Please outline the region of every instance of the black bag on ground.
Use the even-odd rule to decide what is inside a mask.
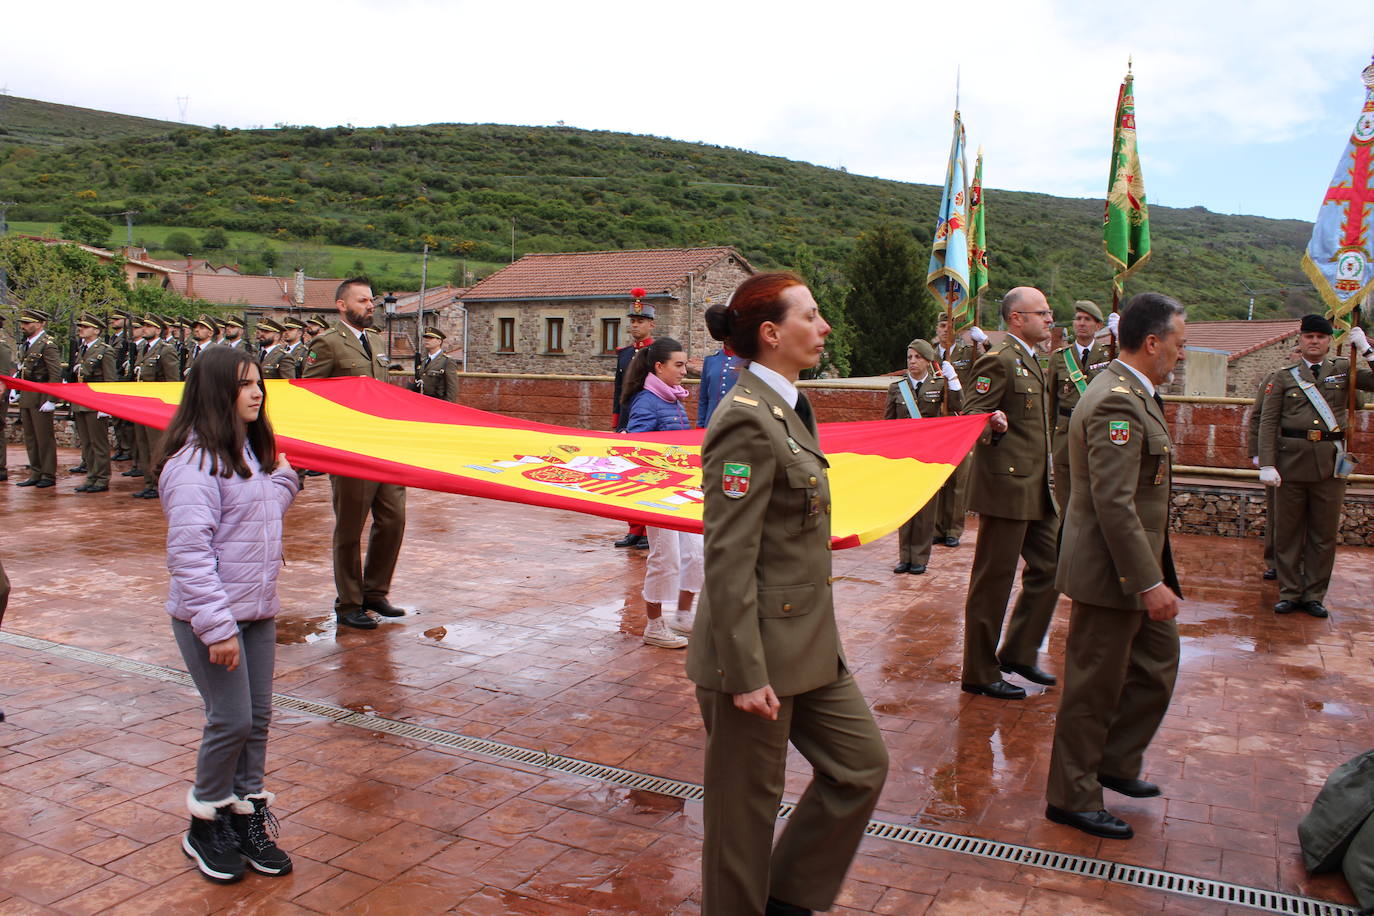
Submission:
[[[1305,867],[1309,873],[1330,871],[1340,867],[1352,840],[1374,810],[1374,750],[1366,752],[1339,766],[1328,778],[1309,812],[1300,823],[1298,831]],[[1371,834],[1366,849],[1374,848],[1374,830],[1366,830]],[[1374,871],[1374,864],[1367,860],[1363,866],[1366,872]]]

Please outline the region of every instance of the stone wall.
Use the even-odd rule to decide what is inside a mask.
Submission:
[[[1237,480],[1223,483],[1203,478],[1174,479],[1171,513],[1171,530],[1180,533],[1218,535],[1227,537],[1262,538],[1268,521],[1266,499],[1262,486],[1255,481]],[[1347,492],[1339,532],[1339,543],[1354,546],[1374,546],[1374,488],[1353,485]]]

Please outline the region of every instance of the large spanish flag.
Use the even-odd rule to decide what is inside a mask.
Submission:
[[[282,449],[296,466],[401,485],[563,509],[666,528],[702,531],[700,448],[703,430],[634,435],[599,432],[529,422],[433,399],[364,377],[314,380],[267,380],[267,406]],[[895,530],[931,499],[981,434],[987,415],[965,417],[820,424],[820,442],[831,464],[834,546],[840,548],[871,542]],[[168,425],[181,395],[182,383],[41,384],[0,377],[8,387],[45,392],[67,401],[160,429]]]

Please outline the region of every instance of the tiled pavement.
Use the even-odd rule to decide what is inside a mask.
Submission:
[[[274,723],[268,774],[295,872],[220,888],[193,872],[177,846],[202,715],[189,687],[0,643],[0,885],[0,912],[696,913],[699,805],[278,710]],[[957,549],[938,548],[926,577],[892,576],[894,540],[834,554],[839,615],[850,661],[879,718],[894,762],[878,818],[1349,903],[1341,878],[1304,876],[1294,826],[1332,767],[1369,747],[1374,627],[1368,619],[1372,550],[1341,549],[1329,621],[1274,617],[1255,542],[1184,536],[1175,543],[1189,597],[1181,619],[1185,655],[1173,708],[1148,758],[1146,775],[1164,784],[1164,799],[1110,801],[1138,832],[1130,843],[1099,841],[1042,820],[1043,793],[1057,692],[1035,690],[1026,702],[1002,703],[958,692],[961,612],[976,525]],[[702,730],[678,653],[640,645],[642,558],[608,546],[623,527],[588,517],[411,490],[410,523],[392,598],[415,612],[372,632],[335,632],[330,613],[328,483],[315,478],[289,515],[276,691],[392,718],[691,782],[699,782]],[[5,631],[181,669],[166,619],[158,505],[129,499],[130,479],[118,477],[110,494],[73,494],[74,478],[46,492],[0,485],[0,554],[15,586]],[[1008,863],[869,839],[834,912],[914,914],[1224,912],[1226,906]],[[1047,666],[1059,672],[1067,620],[1065,602],[1050,635]],[[804,762],[793,760],[789,790],[794,796],[808,777]]]

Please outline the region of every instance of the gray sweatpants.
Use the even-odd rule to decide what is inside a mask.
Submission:
[[[239,624],[240,664],[234,671],[209,661],[208,647],[201,642],[188,622],[172,619],[174,635],[188,671],[204,701],[207,720],[198,754],[194,796],[197,801],[212,803],[263,791],[275,651],[275,619],[270,619]]]

